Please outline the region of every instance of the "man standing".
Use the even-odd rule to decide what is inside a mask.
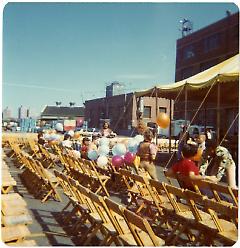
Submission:
[[[156,169],[154,162],[156,158],[157,152],[157,146],[153,143],[151,142],[154,137],[152,132],[149,129],[144,132],[144,141],[140,143],[137,153],[137,154],[140,158],[140,163],[139,167],[142,168],[144,168],[150,175],[153,179],[158,180],[157,176]]]

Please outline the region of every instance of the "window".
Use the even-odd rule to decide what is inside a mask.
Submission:
[[[194,51],[194,47],[195,46],[191,45],[189,46],[188,46],[183,49],[183,57],[184,59],[188,59],[194,57],[195,55]]]
[[[151,118],[151,106],[144,106],[144,109],[143,118]]]
[[[220,33],[218,33],[213,35],[212,35],[204,39],[204,49],[205,53],[206,53],[219,47],[220,43]]]
[[[167,111],[166,107],[159,107],[159,112],[161,112],[166,113]]]

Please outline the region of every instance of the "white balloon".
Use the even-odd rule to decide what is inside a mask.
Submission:
[[[46,140],[50,140],[50,134],[47,133],[43,135],[44,139]]]
[[[62,123],[58,123],[55,125],[55,129],[60,132],[64,131],[63,130],[63,124]]]
[[[136,153],[137,151],[137,150],[139,143],[137,140],[133,139],[132,139],[128,141],[127,148],[129,152],[131,152]]]
[[[69,130],[68,133],[72,138],[74,135],[74,131],[73,130]]]
[[[107,145],[103,145],[99,147],[98,149],[98,153],[101,157],[101,155],[107,156],[109,154],[109,150],[110,150],[108,146]]]
[[[113,155],[117,155],[121,156],[125,155],[125,154],[127,151],[126,146],[124,144],[120,143],[119,143],[115,145],[114,146],[112,149],[112,151]]]
[[[100,166],[106,166],[108,162],[108,158],[105,156],[99,156],[97,160],[97,165]]]
[[[137,135],[133,138],[139,143],[144,141],[144,137],[141,135]]]
[[[109,140],[108,138],[104,137],[102,137],[99,141],[100,146],[107,145],[108,146],[110,141]]]

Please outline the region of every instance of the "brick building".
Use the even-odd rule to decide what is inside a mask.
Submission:
[[[142,108],[143,115],[143,120],[145,123],[152,122],[156,122],[156,99],[152,97],[142,97],[141,105],[139,99],[137,99],[133,93],[127,93],[129,94],[124,94],[108,97],[90,100],[85,102],[85,118],[88,122],[88,127],[101,127],[101,121],[104,119],[109,119],[111,127],[114,131],[120,134],[125,134],[133,129],[137,126],[137,114],[140,108]],[[169,111],[170,103],[168,99],[159,98],[157,103],[158,107],[158,111],[165,112],[169,114],[170,110]]]
[[[189,77],[207,69],[239,53],[239,13],[229,14],[226,17],[189,35],[177,40],[176,63],[175,81],[179,81]],[[195,124],[208,125],[212,125],[216,127],[216,104],[213,103],[203,107],[197,116],[194,122]],[[224,130],[231,124],[232,116],[238,112],[238,104],[228,105],[223,102],[221,104],[221,123],[225,124],[220,128]],[[175,120],[184,118],[184,102],[181,101],[175,104],[174,115]],[[191,120],[197,109],[200,103],[198,102],[191,102],[189,105],[187,119]],[[238,127],[234,124],[234,132],[236,132]],[[207,121],[204,121],[205,117]]]
[[[41,120],[50,121],[64,120],[69,119],[73,119],[77,120],[79,118],[83,118],[84,120],[84,107],[77,107],[51,106],[46,106],[42,112],[41,115]]]

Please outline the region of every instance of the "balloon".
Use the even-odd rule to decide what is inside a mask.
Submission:
[[[125,154],[126,152],[126,146],[123,144],[119,143],[115,145],[114,145],[112,149],[112,151],[113,155],[117,155],[121,156]]]
[[[105,156],[99,156],[97,160],[97,165],[100,166],[106,166],[108,162],[108,158]]]
[[[138,140],[132,139],[128,141],[127,148],[129,152],[136,153],[138,148],[138,143],[140,143],[136,141]]]
[[[43,136],[45,140],[49,140],[50,138],[50,134],[47,133],[43,135]]]
[[[191,158],[190,159],[197,162],[201,160],[203,152],[204,151],[200,148],[198,148],[197,153],[198,154],[196,154]]]
[[[82,119],[78,119],[77,121],[77,125],[78,127],[82,127],[84,122],[84,120]]]
[[[100,146],[107,145],[108,146],[110,141],[109,140],[108,138],[104,137],[102,137],[99,141]]]
[[[63,132],[63,124],[62,123],[58,123],[55,125],[55,129],[60,132]]]
[[[73,130],[69,130],[68,133],[72,138],[74,135],[74,131]]]
[[[60,140],[60,136],[56,134],[51,134],[49,138],[49,140]]]
[[[97,151],[93,150],[88,151],[88,155],[87,153],[89,159],[92,160],[96,160],[98,157],[98,155]]]
[[[139,143],[144,141],[144,137],[141,135],[137,135],[133,138],[137,141],[138,145]]]
[[[168,127],[170,123],[170,119],[168,115],[165,113],[162,112],[158,114],[156,122],[157,122],[158,126],[162,128],[166,128]]]
[[[118,168],[122,166],[124,162],[123,158],[121,156],[117,155],[116,155],[112,157],[112,162],[113,166],[117,167]]]
[[[49,143],[49,145],[55,145],[59,143],[57,140],[50,140]]]
[[[73,137],[75,138],[73,139],[77,139],[81,136],[80,132],[75,132]]]
[[[51,130],[53,129],[49,130],[49,134],[55,134],[55,130]]]
[[[124,162],[128,165],[132,164],[136,156],[134,153],[128,152],[127,152],[124,157]]]
[[[107,156],[109,153],[109,147],[107,145],[104,145],[100,146],[98,150],[98,154],[101,156],[102,155]]]

